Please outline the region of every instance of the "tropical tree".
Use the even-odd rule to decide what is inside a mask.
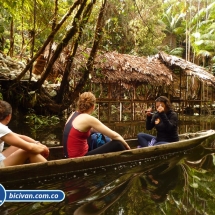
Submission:
[[[2,52],[7,55],[14,56],[24,59],[28,62],[26,66],[16,79],[13,86],[21,87],[18,84],[28,71],[30,71],[30,78],[36,61],[43,55],[45,50],[49,49],[48,55],[40,72],[41,76],[35,84],[30,83],[25,92],[35,92],[34,100],[33,105],[37,104],[39,97],[42,104],[50,101],[58,107],[53,109],[58,110],[64,108],[61,104],[67,105],[72,102],[70,98],[74,100],[83,87],[87,86],[88,76],[98,49],[109,51],[117,51],[121,53],[140,55],[149,55],[157,53],[160,50],[164,50],[171,54],[175,54],[203,65],[213,68],[214,52],[214,29],[215,3],[210,0],[206,2],[202,0],[191,0],[187,1],[183,0],[178,1],[174,0],[151,0],[147,1],[139,0],[97,0],[92,1],[86,0],[50,0],[25,0],[21,1],[11,0],[4,0],[0,5],[0,44]],[[56,96],[48,99],[42,89],[43,84],[51,74],[53,67],[61,54],[67,48],[65,60],[66,61],[62,68],[62,81]],[[79,82],[75,87],[71,88],[69,79],[74,57],[79,46],[92,48],[91,55],[85,54],[87,65],[81,65]],[[52,43],[56,44],[56,51],[51,50]],[[21,100],[28,98],[24,96]]]
[[[166,3],[167,5],[164,4],[165,11],[162,16],[162,18],[160,22],[165,26],[165,30],[164,31],[166,35],[165,39],[166,43],[170,48],[171,49],[173,49],[179,46],[182,42],[181,40],[180,42],[180,37],[183,33],[184,35],[184,27],[182,26],[182,22],[184,19],[186,15],[181,3],[177,1],[178,2],[175,1],[174,5],[173,2]],[[176,10],[177,7],[177,12]]]
[[[123,0],[119,1],[113,0],[108,0],[107,3],[107,7],[108,9],[104,15],[105,24],[104,26],[103,39],[101,42],[100,50],[101,49],[108,51],[117,51],[121,53],[133,54],[142,55],[150,55],[158,52],[157,51],[156,46],[161,44],[164,35],[162,32],[162,26],[159,26],[158,19],[161,13],[161,9],[162,1],[156,0],[156,7],[154,1],[126,0],[128,1]],[[80,41],[84,43],[86,47],[91,47],[92,43],[90,41],[92,34],[93,30],[92,26],[94,25],[95,21],[94,17],[98,12],[98,7],[95,7],[89,20],[88,24],[87,24],[82,38]]]
[[[192,61],[198,64],[203,66],[207,66],[209,62],[213,59],[214,53],[214,14],[215,16],[214,7],[214,2],[210,1],[194,0],[184,1],[166,0],[163,5],[164,11],[162,19],[162,24],[165,24],[166,28],[165,29],[166,36],[164,44],[167,45],[165,50],[172,54],[177,54],[182,56],[187,60]],[[182,51],[184,49],[185,53],[183,56],[181,50]]]
[[[214,20],[215,14],[215,2],[209,4],[206,8],[202,8],[193,18],[191,22],[192,30],[191,38],[191,42],[194,54],[194,58],[196,58],[198,64],[202,64],[202,66],[206,66],[206,65],[210,64],[210,60],[214,57],[215,53],[214,44],[215,46],[215,34],[214,30],[215,24]]]
[[[20,102],[32,95],[33,102],[28,101],[35,105],[44,107],[45,103],[53,102],[53,105],[47,104],[47,107],[52,106],[52,110],[59,111],[66,108],[75,99],[86,83],[98,48],[109,51],[116,50],[124,53],[147,54],[145,55],[156,53],[156,46],[161,43],[163,35],[162,36],[161,27],[156,27],[157,23],[157,18],[160,12],[161,1],[157,0],[157,5],[155,6],[153,1],[143,2],[139,0],[119,1],[111,0],[107,1],[103,0],[95,1],[82,0],[70,1],[45,1],[27,0],[19,2],[14,1],[4,1],[2,5],[5,10],[10,14],[11,18],[10,26],[7,26],[11,41],[8,52],[11,56],[18,55],[22,58],[24,57],[28,59],[28,64],[16,79],[12,89],[16,91],[15,85],[20,88],[19,82],[25,75],[30,70],[30,81],[31,79],[31,74],[34,63],[45,51],[49,46],[49,55],[45,63],[41,72],[41,78],[34,84],[31,83],[23,92],[32,91],[27,97],[20,98]],[[66,47],[69,47],[66,58],[69,59],[64,66],[63,76],[60,88],[56,97],[51,98],[47,98],[47,96],[41,87],[51,73],[53,66],[58,59],[60,55]],[[92,50],[86,61],[86,65],[81,66],[80,71],[81,77],[75,88],[70,91],[69,80],[69,75],[77,49],[79,45],[92,48]],[[51,45],[54,41],[56,45],[56,49],[52,54]],[[106,1],[107,5],[106,7],[110,10],[105,10]],[[15,95],[10,91],[10,96]]]
[[[152,0],[148,1],[134,0],[121,1],[110,0],[108,3],[108,7],[109,9],[106,15],[106,24],[104,34],[104,39],[102,43],[104,49],[111,51],[112,50],[116,50],[122,53],[126,53],[140,55],[149,55],[157,53],[157,46],[161,44],[164,35],[162,32],[162,27],[158,23],[158,18],[161,14],[162,10],[161,9],[162,1],[158,0],[154,1]]]
[[[41,40],[35,40],[35,36],[39,34],[45,36],[47,33],[44,32],[45,26],[47,26],[49,21],[51,18],[50,8],[52,8],[51,1],[32,1],[34,0],[17,1],[11,0],[13,1],[3,1],[2,6],[10,15],[10,26],[5,26],[5,30],[9,32],[10,38],[9,37],[10,43],[9,50],[10,56],[17,55],[23,55],[26,57],[32,55],[32,51],[34,51],[34,44],[40,42],[36,45],[41,45]],[[40,11],[40,13],[36,12]]]
[[[20,88],[19,82],[28,70],[31,70],[34,62],[44,51],[47,46],[48,45],[53,42],[53,39],[55,35],[59,34],[59,30],[64,27],[64,24],[67,24],[68,29],[63,37],[61,42],[59,42],[55,51],[50,58],[41,74],[41,78],[33,86],[31,83],[29,90],[36,92],[33,97],[40,101],[39,103],[34,101],[33,104],[39,107],[41,106],[41,101],[43,107],[47,105],[47,107],[52,106],[52,110],[59,113],[72,103],[72,101],[76,98],[88,79],[89,75],[89,71],[92,69],[93,63],[98,46],[101,39],[103,16],[105,10],[106,0],[102,1],[101,7],[99,11],[99,15],[97,19],[96,27],[94,32],[95,36],[93,42],[92,50],[88,58],[87,63],[83,68],[81,68],[83,75],[80,79],[73,92],[69,92],[65,98],[64,93],[68,91],[66,91],[69,80],[67,80],[70,68],[72,64],[72,60],[76,52],[84,28],[91,14],[92,9],[96,2],[96,1],[93,2],[85,0],[76,0],[72,5],[67,12],[57,24],[56,20],[58,8],[57,0],[55,5],[54,16],[55,20],[51,26],[52,29],[44,42],[42,46],[37,53],[33,55],[33,47],[31,54],[31,59],[24,70],[22,71],[16,79],[12,89],[16,91],[17,88]],[[61,84],[60,90],[57,97],[52,99],[48,98],[45,92],[41,88],[47,77],[50,73],[54,64],[63,50],[70,43],[68,42],[72,42],[70,45],[72,51],[68,53],[67,59],[72,59],[67,62],[66,69],[63,76],[63,80]],[[36,15],[33,20],[34,26],[34,30],[35,32],[36,20]],[[69,18],[71,23],[66,23]],[[12,93],[10,91],[10,95],[17,95]],[[32,47],[36,44],[33,42]],[[31,40],[35,42],[35,38]],[[26,100],[26,97],[22,98]],[[50,103],[54,103],[51,106]]]

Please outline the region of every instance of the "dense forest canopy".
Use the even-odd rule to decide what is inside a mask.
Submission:
[[[50,51],[45,64],[41,72],[41,76],[35,84],[31,84],[23,91],[30,91],[34,90],[38,92],[38,102],[42,103],[50,109],[50,102],[53,110],[61,111],[69,106],[75,99],[80,91],[87,88],[89,73],[93,66],[94,59],[98,50],[109,51],[118,51],[118,53],[142,56],[154,55],[160,51],[164,51],[170,54],[180,56],[187,60],[208,68],[212,73],[215,69],[215,53],[214,49],[215,37],[215,2],[211,0],[98,0],[4,0],[0,2],[0,52],[5,55],[26,63],[26,67],[14,81],[14,85],[20,82],[27,71],[32,72],[34,66],[37,59],[49,48]],[[48,99],[41,88],[42,85],[50,73],[54,64],[64,50],[64,52],[67,47],[65,69],[58,95],[54,98]],[[92,48],[90,54],[86,54],[87,62],[80,69],[83,75],[76,87],[72,92],[68,92],[69,74],[76,53],[79,46],[88,48]],[[54,54],[51,52],[51,44],[57,44]],[[49,100],[49,106],[45,104]],[[14,86],[14,90],[18,89]]]
[[[101,48],[109,51],[116,50],[122,53],[146,55],[157,53],[157,46],[161,44],[165,35],[162,31],[164,26],[159,24],[158,22],[162,15],[162,1],[152,1],[128,0],[124,1],[108,0],[106,7],[108,9],[104,15],[104,20],[103,39],[101,43]],[[43,44],[50,33],[54,28],[62,19],[68,11],[71,6],[75,1],[40,1],[36,0],[14,1],[4,1],[2,3],[0,24],[1,28],[1,50],[12,56],[19,55],[17,56],[29,57],[36,52]],[[85,45],[88,47],[92,47],[92,38],[94,34],[94,29],[100,7],[102,0],[99,0],[94,3],[93,9],[87,23],[84,27],[83,31],[83,35],[79,43]],[[72,13],[61,27],[54,37],[55,42],[60,42],[63,38],[66,32],[71,26],[72,21],[74,17],[74,13]]]

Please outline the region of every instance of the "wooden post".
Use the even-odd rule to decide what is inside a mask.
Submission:
[[[202,80],[202,86],[203,84],[202,91],[202,97],[201,104],[202,102],[201,106],[203,107],[204,103],[203,101],[205,100],[204,89],[204,82]],[[205,108],[205,107],[204,106],[204,108]]]
[[[112,92],[111,89],[110,83],[108,83],[108,99],[112,98],[111,97]]]
[[[100,103],[98,103],[98,118],[100,121]]]
[[[110,123],[111,115],[111,104],[109,100],[108,102],[108,123]]]
[[[120,102],[120,121],[122,121],[122,102]]]
[[[180,86],[179,87],[180,91],[179,94],[180,92],[179,96],[180,94],[179,103],[179,111],[181,111],[181,107],[183,107],[183,105],[181,105],[181,100],[180,102],[181,98],[181,76],[182,70],[180,68]],[[182,108],[182,112],[183,114],[183,110]]]
[[[134,120],[134,103],[132,98],[131,103],[131,108],[132,120]]]

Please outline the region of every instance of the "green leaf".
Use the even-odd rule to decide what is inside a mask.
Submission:
[[[198,40],[200,41],[195,41],[194,44],[199,46],[200,44],[201,46],[204,42],[204,40]]]
[[[193,183],[189,185],[194,188],[198,188],[198,184],[197,183]]]

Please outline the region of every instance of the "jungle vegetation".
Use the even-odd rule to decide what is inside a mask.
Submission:
[[[170,54],[179,56],[194,63],[209,68],[211,72],[215,71],[215,52],[214,48],[215,38],[215,2],[211,0],[95,0],[4,0],[0,2],[0,52],[5,55],[26,63],[26,67],[14,81],[10,87],[10,93],[2,92],[4,98],[6,95],[8,100],[14,101],[18,104],[24,106],[33,102],[30,108],[34,108],[36,111],[41,112],[41,107],[51,112],[60,113],[74,102],[80,92],[84,89],[88,88],[89,73],[92,68],[94,59],[98,50],[113,51],[133,55],[143,56],[154,55],[160,51],[164,51]],[[50,73],[53,65],[60,56],[62,52],[69,44],[70,50],[67,54],[67,61],[58,94],[54,98],[49,98],[42,89],[42,85]],[[90,54],[87,58],[86,65],[82,65],[80,69],[82,76],[73,91],[67,92],[69,82],[68,78],[73,59],[79,46],[91,48]],[[20,82],[27,71],[32,71],[35,62],[48,46],[53,43],[57,44],[55,52],[48,57],[40,78],[35,84],[30,83],[27,87],[23,87]],[[37,97],[32,98],[29,91],[37,91]],[[27,95],[20,97],[20,94]]]

